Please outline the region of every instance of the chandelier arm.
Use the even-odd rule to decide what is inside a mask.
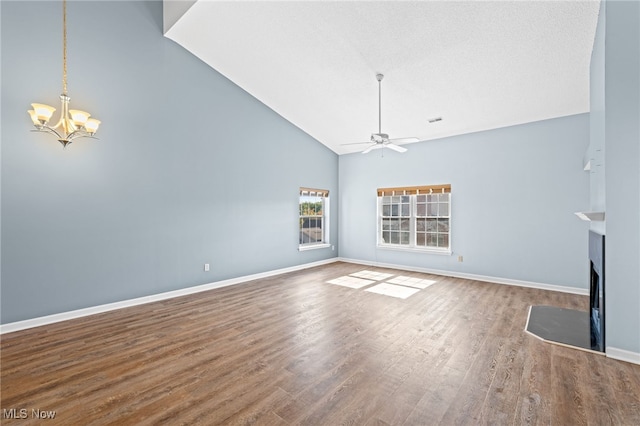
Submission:
[[[64,127],[63,120],[64,122],[64,117],[62,114],[60,118],[58,121],[55,125],[51,126],[52,125],[46,125],[46,127],[48,127],[52,129],[52,130],[57,128],[61,126],[64,131]]]
[[[100,139],[96,137],[85,131],[76,131],[67,137],[67,140],[70,141],[81,138],[87,138],[99,140]]]
[[[86,131],[79,129],[68,134],[67,139],[68,140],[70,140],[83,137],[89,137],[89,135]]]
[[[63,138],[61,134],[59,133],[53,128],[47,125],[44,125],[32,131],[37,132],[47,132],[55,135],[58,139],[62,139]]]

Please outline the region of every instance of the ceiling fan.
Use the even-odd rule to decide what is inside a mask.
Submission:
[[[378,82],[379,90],[379,124],[378,133],[372,133],[369,142],[362,142],[343,144],[344,145],[372,144],[361,153],[365,154],[376,149],[388,148],[401,153],[406,152],[407,149],[398,145],[401,143],[416,142],[420,140],[415,137],[398,138],[390,139],[388,134],[381,132],[381,82],[384,77],[384,74],[377,74],[376,78]]]

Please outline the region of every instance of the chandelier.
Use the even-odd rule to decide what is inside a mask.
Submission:
[[[49,122],[55,110],[55,108],[48,105],[36,103],[32,103],[33,110],[29,110],[28,112],[36,129],[31,131],[47,132],[54,135],[61,144],[65,147],[77,138],[86,137],[94,137],[101,122],[97,119],[91,118],[89,112],[78,110],[70,110],[69,107],[70,98],[67,94],[67,39],[66,16],[66,0],[63,0],[63,76],[62,80],[63,88],[63,92],[60,96],[61,104],[60,118],[55,125],[50,125]]]

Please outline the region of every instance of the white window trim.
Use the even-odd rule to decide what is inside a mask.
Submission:
[[[299,245],[298,250],[301,251],[305,251],[319,249],[332,247],[330,243],[312,243],[314,244]]]
[[[424,247],[426,248],[414,246],[416,247],[394,245],[392,244],[378,243],[377,248],[380,249],[394,251],[400,251],[418,253],[422,253],[438,255],[453,255],[451,249],[441,249],[428,247]]]
[[[377,248],[388,250],[430,254],[443,255],[450,255],[453,253],[452,248],[452,223],[451,219],[452,215],[452,194],[449,192],[449,248],[444,248],[424,247],[416,245],[416,237],[417,199],[416,195],[409,195],[410,199],[410,207],[411,211],[410,222],[410,241],[408,245],[384,243],[382,237],[382,196],[377,196]]]
[[[323,213],[322,217],[323,223],[323,242],[318,243],[298,244],[298,251],[305,251],[318,249],[327,248],[331,247],[330,236],[330,200],[329,196],[325,196],[323,200]],[[300,229],[298,226],[298,233]]]

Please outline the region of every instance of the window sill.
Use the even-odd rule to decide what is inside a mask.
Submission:
[[[300,245],[298,249],[300,251],[305,251],[318,249],[327,248],[331,247],[331,244],[327,243],[320,243],[318,244]]]
[[[440,255],[451,255],[452,251],[449,249],[433,249],[427,248],[407,247],[378,244],[377,247],[379,249],[397,251],[403,251],[408,252],[429,254]]]

